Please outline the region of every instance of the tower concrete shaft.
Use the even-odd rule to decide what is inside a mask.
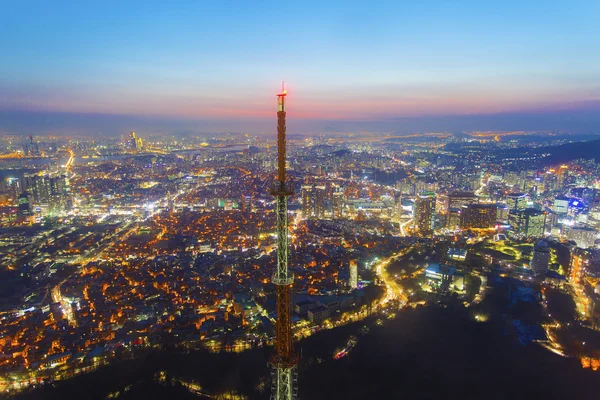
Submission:
[[[273,368],[273,378],[271,399],[276,400],[291,400],[296,398],[296,372],[297,359],[293,350],[291,323],[291,290],[294,278],[288,268],[289,245],[288,232],[288,197],[293,194],[293,186],[286,182],[286,119],[285,102],[286,92],[282,87],[282,92],[277,95],[278,101],[278,172],[277,179],[272,188],[271,194],[276,197],[277,239],[277,267],[271,281],[276,285],[277,305],[276,340],[275,353],[271,360]]]

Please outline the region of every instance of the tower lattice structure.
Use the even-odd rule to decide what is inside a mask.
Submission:
[[[286,179],[286,112],[285,105],[286,91],[282,85],[282,92],[277,94],[278,106],[277,116],[278,120],[277,130],[278,134],[277,140],[278,144],[278,171],[277,178],[271,190],[271,194],[276,197],[277,237],[277,265],[276,270],[272,277],[272,282],[276,285],[277,307],[276,338],[275,353],[271,359],[273,370],[271,400],[291,400],[297,398],[297,358],[293,349],[293,340],[291,326],[291,293],[294,277],[288,267],[289,250],[288,221],[288,197],[293,194],[293,186]]]

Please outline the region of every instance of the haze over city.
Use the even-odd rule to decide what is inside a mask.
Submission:
[[[0,400],[165,400],[561,399],[596,400],[600,391],[600,5],[599,1],[436,1],[228,2],[108,1],[96,4],[68,1],[2,3],[0,16]]]
[[[372,4],[358,1],[285,3],[263,2],[248,7],[240,3],[180,2],[176,5],[150,1],[87,3],[62,1],[42,3],[12,2],[4,5],[1,12],[0,129],[6,131],[74,132],[115,134],[141,124],[158,132],[272,132],[268,109],[277,81],[286,80],[289,92],[294,94],[292,133],[365,130],[406,132],[434,130],[557,129],[590,132],[600,125],[600,27],[597,21],[600,6],[594,1],[552,2],[487,2],[473,1],[379,2]]]

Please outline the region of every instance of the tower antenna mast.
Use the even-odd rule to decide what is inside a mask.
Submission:
[[[297,398],[297,358],[293,349],[291,323],[291,289],[295,278],[288,268],[289,244],[288,233],[289,229],[288,222],[288,197],[293,195],[293,186],[286,179],[286,111],[285,107],[286,91],[282,80],[282,92],[277,94],[278,108],[277,114],[278,124],[277,128],[278,158],[278,169],[277,178],[270,192],[276,199],[277,235],[277,265],[276,270],[272,277],[272,281],[276,286],[277,306],[276,339],[275,352],[270,362],[273,367],[273,376],[271,400],[293,400]]]

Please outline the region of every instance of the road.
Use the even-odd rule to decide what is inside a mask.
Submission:
[[[408,226],[413,223],[413,218],[409,219],[403,223],[400,224],[400,231],[402,236],[407,236],[405,229]]]
[[[407,248],[396,254],[378,262],[375,266],[374,270],[379,279],[384,283],[385,289],[385,294],[379,303],[380,308],[386,305],[393,300],[399,300],[402,304],[406,304],[409,297],[404,294],[401,287],[397,282],[395,277],[388,273],[387,268],[392,262],[396,261],[410,251],[411,248]]]

